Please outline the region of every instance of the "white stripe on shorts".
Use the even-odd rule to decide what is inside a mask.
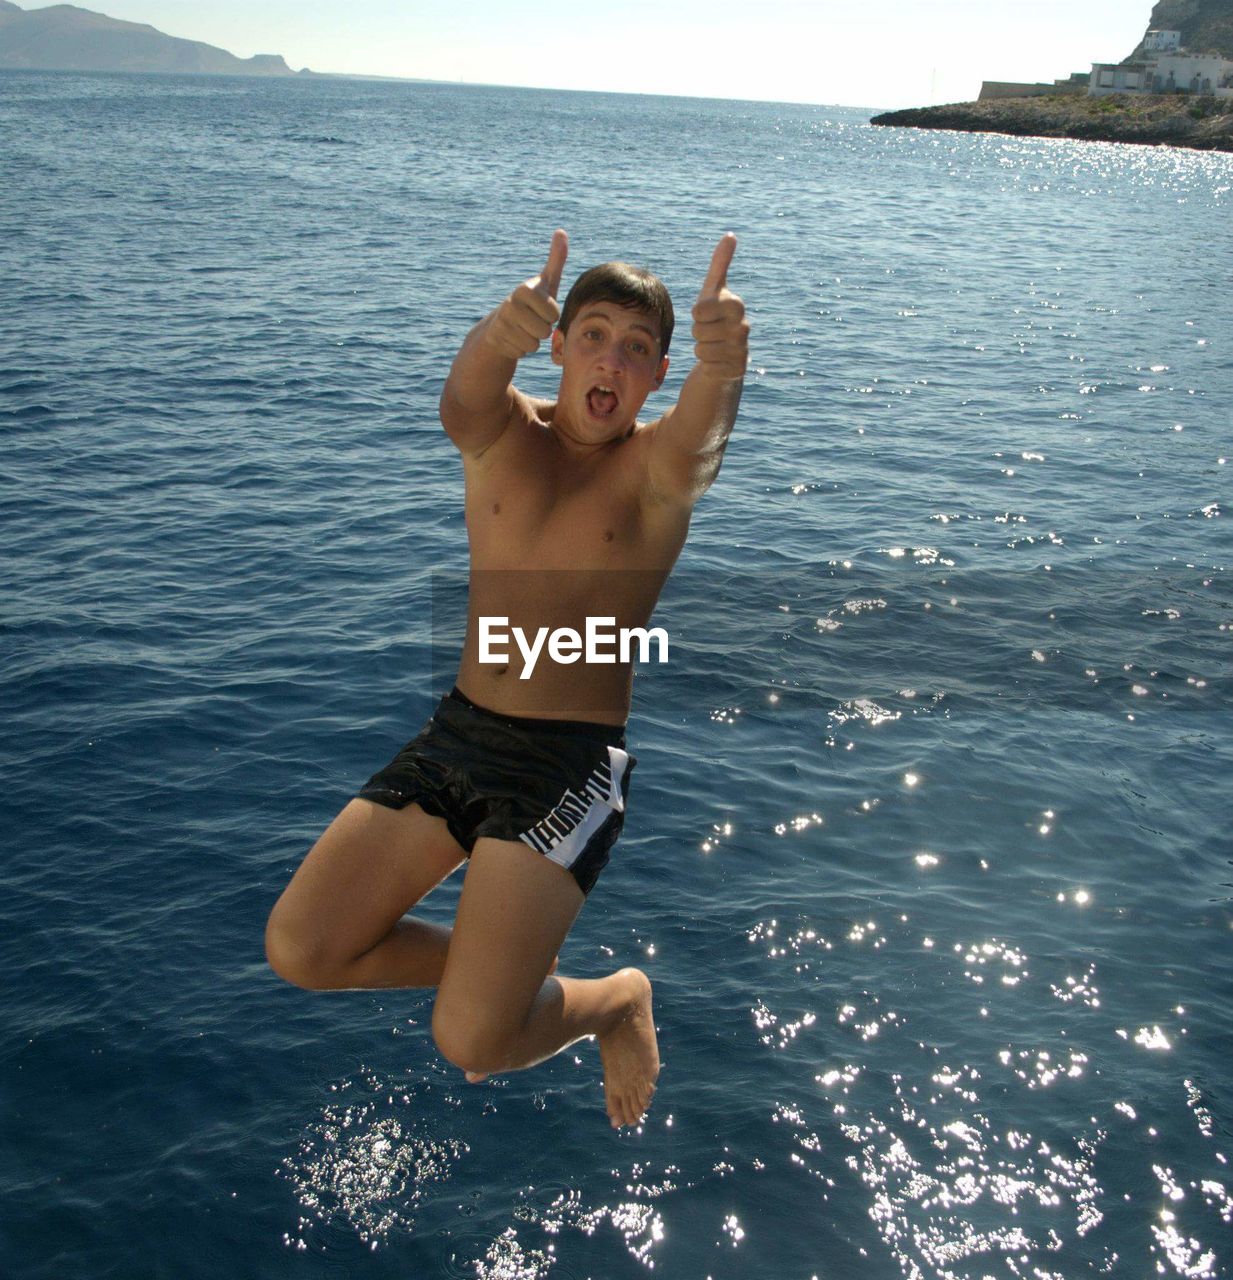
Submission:
[[[608,761],[598,766],[583,784],[582,795],[568,788],[553,809],[533,827],[519,836],[521,840],[566,869],[570,869],[585,851],[590,840],[614,811],[624,812],[621,784],[628,767],[629,755],[623,749],[608,745]]]

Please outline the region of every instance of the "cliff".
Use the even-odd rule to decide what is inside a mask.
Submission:
[[[972,102],[898,111],[873,117],[872,124],[948,130],[1176,146],[1233,152],[1233,103],[1213,100],[1128,94],[1097,97],[1071,95]]]
[[[1216,52],[1227,58],[1233,58],[1233,4],[1228,0],[1157,0],[1150,17],[1148,29],[1178,30],[1181,34],[1181,46],[1191,53]],[[1129,62],[1138,60],[1144,53],[1143,40],[1124,61]]]
[[[881,125],[1175,146],[1233,152],[1233,100],[1133,94],[1099,96],[1066,95],[979,101],[897,111],[875,116],[870,123]],[[1160,29],[1181,31],[1182,47],[1191,52],[1216,52],[1233,59],[1233,0],[1156,0],[1146,31]],[[1136,60],[1143,50],[1142,40],[1126,61]]]
[[[153,72],[278,76],[294,74],[280,55],[259,55],[243,60],[226,51],[207,44],[169,36],[148,25],[117,20],[95,12],[65,4],[27,11],[7,0],[0,0],[0,69]]]

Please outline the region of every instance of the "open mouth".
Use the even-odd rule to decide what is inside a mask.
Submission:
[[[613,389],[605,385],[596,385],[587,394],[587,405],[590,412],[595,418],[606,418],[614,412],[618,404],[618,398]]]

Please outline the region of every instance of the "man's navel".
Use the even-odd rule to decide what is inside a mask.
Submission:
[[[612,530],[605,530],[603,534],[603,539],[606,543],[614,540],[614,534]]]
[[[492,514],[496,515],[500,514],[501,507],[499,503],[494,502],[492,506]]]

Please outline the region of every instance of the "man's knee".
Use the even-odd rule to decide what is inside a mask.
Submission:
[[[264,944],[267,961],[277,975],[292,984],[307,990],[335,989],[346,984],[342,979],[342,966],[314,939],[296,926],[276,905],[267,922]]]
[[[495,1021],[481,1009],[458,1007],[447,999],[438,998],[433,1008],[432,1021],[433,1038],[438,1050],[452,1065],[466,1072],[493,1073],[502,1069],[517,1038],[517,1032]]]

